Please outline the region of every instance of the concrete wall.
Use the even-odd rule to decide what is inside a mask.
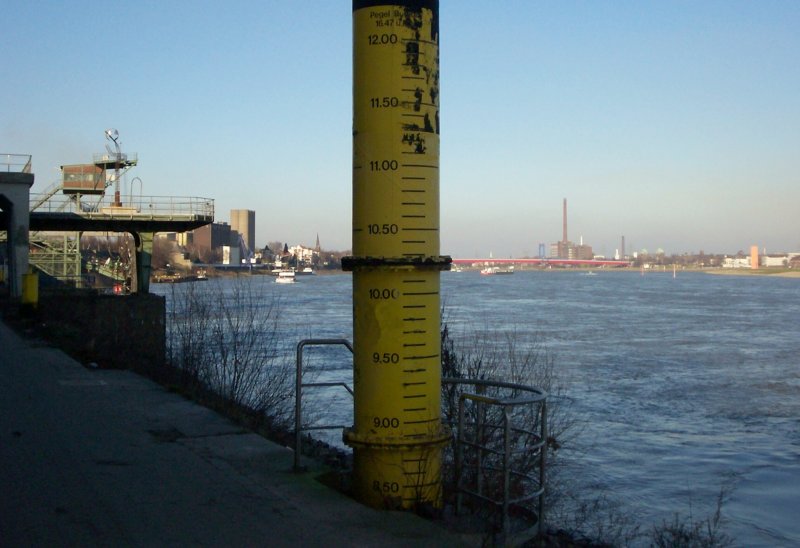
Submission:
[[[142,294],[119,296],[72,293],[66,294],[41,294],[38,310],[40,319],[48,331],[48,338],[52,340],[61,348],[84,362],[96,362],[100,367],[132,369],[143,372],[157,371],[164,367],[166,351],[165,312],[165,298],[156,295]]]

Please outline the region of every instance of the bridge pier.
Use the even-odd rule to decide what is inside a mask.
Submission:
[[[29,251],[28,247],[29,233],[29,215],[28,210],[30,189],[34,181],[34,174],[30,173],[30,157],[27,157],[28,161],[22,171],[12,171],[0,172],[0,229],[7,232],[7,246],[8,270],[7,283],[12,297],[20,297],[22,293],[22,278],[28,269]]]
[[[136,247],[135,259],[136,261],[136,279],[132,282],[136,285],[130,289],[135,293],[149,293],[149,289],[151,272],[151,265],[153,249],[153,244],[155,233],[151,232],[142,231],[140,232],[132,232]]]

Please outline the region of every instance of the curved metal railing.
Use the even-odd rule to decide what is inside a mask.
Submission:
[[[455,454],[455,478],[457,493],[457,512],[462,511],[463,495],[467,495],[501,509],[501,530],[507,540],[511,532],[510,509],[537,498],[536,527],[540,535],[544,533],[547,425],[547,393],[541,389],[519,384],[483,379],[443,378],[441,383],[454,387],[471,386],[473,391],[462,390],[458,391],[458,406]],[[528,420],[533,424],[519,424]]]

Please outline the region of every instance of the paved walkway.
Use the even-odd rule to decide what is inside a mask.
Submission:
[[[408,513],[384,512],[369,509],[316,481],[311,474],[292,474],[292,452],[242,428],[204,407],[198,406],[129,371],[86,369],[60,351],[19,337],[0,321],[0,546],[382,546],[465,546],[464,538],[448,533],[438,525]]]

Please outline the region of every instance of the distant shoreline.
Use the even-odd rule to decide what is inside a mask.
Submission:
[[[780,268],[771,269],[763,268],[754,270],[748,269],[731,269],[718,267],[712,268],[688,267],[676,269],[677,274],[693,272],[727,276],[758,276],[765,277],[800,278],[800,270],[792,270]],[[597,273],[622,273],[641,272],[640,267],[606,268],[590,268],[583,267],[570,269],[558,268],[551,269],[541,268],[518,268],[518,272],[580,272],[593,271]],[[673,269],[669,266],[645,269],[643,274],[672,274]],[[473,267],[467,267],[462,270],[466,272],[476,271],[480,269]]]
[[[721,275],[746,276],[765,276],[772,277],[795,278],[800,278],[800,271],[794,270],[781,270],[776,272],[772,272],[766,269],[758,269],[754,270],[742,269],[727,269],[721,270],[706,271],[710,274]]]

